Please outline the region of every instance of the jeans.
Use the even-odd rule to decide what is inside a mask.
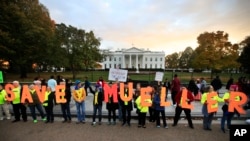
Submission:
[[[206,129],[211,129],[211,126],[214,115],[214,113],[209,113],[208,115],[204,115],[203,122],[203,128]]]
[[[97,110],[98,110],[98,114],[99,122],[101,122],[102,118],[102,105],[94,105],[93,108],[93,122],[95,122],[96,114],[97,114]]]
[[[39,111],[40,115],[42,118],[42,119],[45,118],[45,117],[41,104],[33,104],[35,105],[31,105],[29,106],[33,120],[34,120],[38,119],[36,117],[36,113],[35,109],[37,109]]]
[[[85,121],[85,102],[84,101],[80,103],[76,102],[77,113],[77,117],[79,122]]]
[[[223,112],[223,115],[221,121],[221,129],[224,129],[225,122],[227,119],[227,128],[230,129],[231,121],[234,115],[234,113],[228,112]]]

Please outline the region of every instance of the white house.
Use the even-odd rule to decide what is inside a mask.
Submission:
[[[163,51],[161,52],[150,51],[150,50],[139,49],[135,47],[132,47],[132,48],[106,52],[104,52],[108,54],[106,58],[105,57],[102,63],[102,69],[115,68],[129,69],[129,68],[155,69],[165,69],[165,54]]]

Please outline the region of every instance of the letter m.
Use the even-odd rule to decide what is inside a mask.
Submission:
[[[110,97],[113,96],[113,100],[115,104],[116,103],[118,102],[117,91],[118,93],[117,88],[117,84],[112,84],[111,88],[109,85],[104,85],[104,101],[106,102],[110,101],[108,100],[110,95]]]

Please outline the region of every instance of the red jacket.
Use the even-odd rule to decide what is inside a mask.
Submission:
[[[178,105],[179,105],[182,97],[182,89],[175,97],[175,101],[177,104]],[[187,99],[191,100],[189,102],[189,103],[193,101],[194,101],[194,97],[191,91],[188,90],[187,93]]]

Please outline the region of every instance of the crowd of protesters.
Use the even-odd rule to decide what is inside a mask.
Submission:
[[[175,108],[175,114],[172,126],[177,126],[182,111],[184,111],[189,126],[192,130],[194,127],[192,122],[191,109],[183,108],[182,92],[185,88],[187,91],[187,98],[186,102],[189,104],[198,98],[202,105],[201,111],[203,115],[203,128],[208,131],[212,130],[212,122],[215,112],[208,113],[207,97],[213,92],[218,92],[222,87],[222,83],[218,75],[211,82],[209,85],[204,78],[194,79],[190,79],[188,86],[184,87],[181,82],[177,74],[175,74],[173,80],[169,81],[167,78],[162,82],[153,85],[149,85],[152,91],[146,93],[150,98],[145,99],[144,101],[152,106],[142,106],[141,89],[141,84],[137,82],[136,88],[132,90],[133,94],[133,98],[127,102],[120,99],[122,93],[126,99],[129,95],[129,91],[128,83],[133,81],[130,79],[124,83],[124,92],[119,94],[120,90],[119,84],[117,89],[118,95],[118,102],[113,101],[112,95],[108,97],[108,102],[106,102],[106,109],[108,112],[108,125],[117,125],[117,117],[118,117],[122,126],[131,126],[131,113],[134,108],[136,109],[138,124],[138,128],[146,128],[146,115],[149,114],[149,122],[155,122],[155,126],[160,129],[162,120],[162,127],[168,128],[168,124],[166,120],[167,114],[166,116],[165,107],[160,105],[163,97],[165,101],[172,101],[172,104]],[[102,125],[102,108],[104,101],[104,86],[107,85],[117,84],[121,83],[117,81],[107,83],[101,76],[93,86],[93,90],[91,84],[86,76],[84,81],[77,80],[73,83],[70,79],[64,79],[61,75],[56,78],[52,76],[46,81],[45,79],[35,78],[33,83],[29,85],[29,89],[33,102],[29,101],[21,102],[22,88],[18,81],[13,81],[14,88],[12,90],[15,96],[14,100],[10,102],[6,98],[7,93],[4,88],[3,84],[0,85],[0,120],[4,120],[4,114],[8,120],[12,119],[9,106],[12,105],[13,109],[14,119],[11,121],[14,123],[22,120],[27,123],[27,108],[29,108],[34,123],[38,123],[36,112],[37,109],[41,118],[46,123],[54,123],[54,118],[53,107],[58,104],[55,99],[56,87],[58,85],[65,85],[65,89],[60,90],[65,94],[66,103],[60,103],[63,120],[62,123],[70,123],[72,119],[70,108],[71,98],[75,101],[77,119],[76,124],[85,123],[85,102],[88,92],[93,94],[93,107],[92,126],[96,126],[97,121],[96,116],[98,119],[98,124]],[[234,115],[241,116],[237,111],[231,112],[228,111],[228,107],[230,95],[231,92],[236,91],[242,92],[247,95],[249,100],[250,94],[250,81],[244,77],[240,77],[236,83],[231,77],[228,81],[226,85],[227,92],[221,97],[218,95],[212,98],[217,102],[212,107],[218,107],[219,102],[225,103],[222,108],[223,113],[221,121],[221,129],[225,134],[225,121],[227,121],[227,129],[229,129]],[[41,102],[35,89],[35,86],[42,90],[42,86],[46,86],[46,91],[44,96],[44,102]],[[162,95],[161,90],[164,86],[166,89],[166,94],[164,98]],[[244,106],[245,110],[250,108],[249,102]],[[169,91],[171,94],[171,100],[167,99]],[[240,100],[240,97],[235,101]],[[118,115],[116,114],[118,109]]]

